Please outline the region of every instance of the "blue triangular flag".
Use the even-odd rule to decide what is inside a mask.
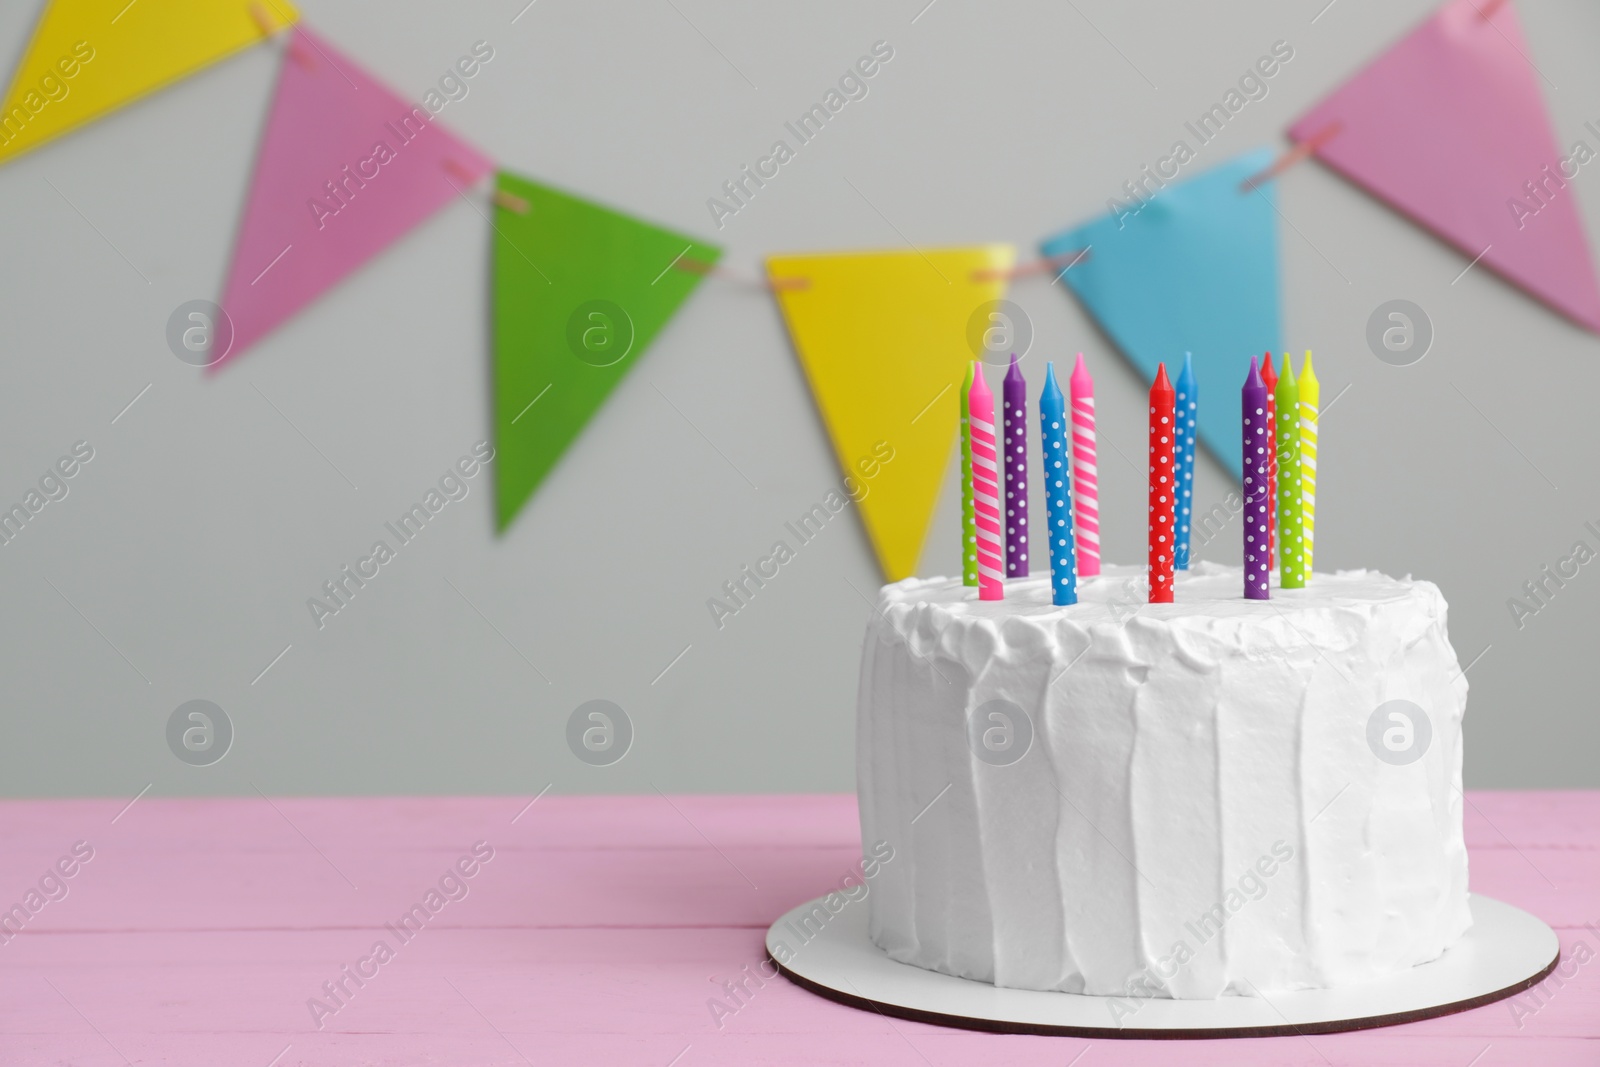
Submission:
[[[1241,192],[1241,183],[1272,163],[1272,149],[1263,148],[1220,164],[1189,179],[1170,183],[1142,204],[1129,200],[1121,210],[1043,240],[1042,255],[1070,262],[1087,248],[1089,253],[1066,269],[1062,278],[1107,335],[1147,381],[1153,381],[1158,363],[1165,361],[1174,376],[1186,351],[1191,352],[1198,384],[1200,438],[1237,479],[1241,474],[1241,442],[1237,389],[1250,356],[1281,349],[1278,223],[1273,182]]]

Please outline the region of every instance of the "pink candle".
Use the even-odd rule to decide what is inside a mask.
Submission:
[[[1072,417],[1072,444],[1077,572],[1080,577],[1100,575],[1100,550],[1098,516],[1098,494],[1094,400],[1094,384],[1080,351],[1070,382]]]
[[[982,368],[977,366],[969,396],[969,424],[972,452],[972,486],[976,514],[979,600],[1000,600],[1004,599],[1001,539],[1001,511],[995,428],[994,398],[986,383]]]

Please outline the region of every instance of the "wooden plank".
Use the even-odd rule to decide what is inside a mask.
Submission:
[[[401,851],[313,846],[300,839],[275,852],[230,849],[227,839],[212,840],[204,848],[153,850],[105,837],[96,845],[95,856],[67,885],[68,897],[45,906],[30,928],[46,931],[153,929],[271,929],[372,926],[399,919],[464,858],[471,858],[470,845]],[[442,909],[444,925],[482,927],[582,926],[761,926],[792,905],[825,892],[846,873],[857,855],[853,846],[712,847],[701,841],[698,848],[575,850],[494,847],[494,858],[464,883],[468,896]],[[1594,896],[1580,891],[1600,884],[1600,850],[1531,848],[1474,850],[1468,865],[1473,889],[1527,909],[1555,926],[1575,926],[1598,919]],[[66,851],[64,847],[0,863],[0,906],[13,904]]]
[[[0,953],[0,1034],[70,1032],[77,1010],[109,1033],[178,1033],[195,1029],[292,1035],[309,1031],[438,1034],[476,1032],[474,1008],[503,1029],[530,1034],[636,1032],[712,1036],[724,1032],[779,1035],[818,1029],[865,1034],[883,1031],[883,1017],[825,1001],[779,978],[763,978],[760,930],[554,930],[486,931],[427,929],[405,944],[381,930],[233,933],[45,935],[18,938]],[[1588,1037],[1600,1034],[1600,949],[1592,932],[1562,934],[1563,949],[1569,961],[1579,940],[1587,944],[1588,963],[1570,963],[1535,994],[1403,1028],[1408,1033],[1511,1039],[1522,1037]],[[346,975],[383,937],[394,954],[358,985]],[[938,1028],[896,1022],[918,1033]]]
[[[1521,907],[1557,928],[1579,927],[1588,922],[1600,921],[1600,850],[1527,847],[1515,849],[1469,849],[1469,884],[1472,890]]]
[[[129,798],[0,802],[0,860],[31,849],[41,856],[79,839],[98,840],[112,835],[145,848],[183,850],[230,840],[235,851],[291,852],[302,846],[301,832],[324,848],[371,847],[394,851],[453,847],[487,837],[509,846],[578,849],[703,847],[707,839],[723,846],[851,845],[859,838],[855,797],[843,794],[798,797],[782,795],[731,798],[723,796],[564,796],[546,793],[529,807],[532,794],[509,797],[342,798],[332,807],[326,799],[289,797],[183,798],[143,797],[127,808]],[[1600,849],[1600,791],[1471,791],[1465,809],[1465,833],[1472,848],[1546,847]]]
[[[852,846],[860,838],[856,802],[853,794],[728,796],[698,795],[563,796],[548,792],[529,806],[537,793],[502,797],[448,797],[312,798],[275,796],[266,797],[168,798],[145,796],[128,808],[129,799],[0,800],[0,854],[31,848],[48,852],[83,837],[94,841],[113,836],[142,848],[180,851],[228,842],[230,851],[300,851],[303,834],[324,849],[374,848],[389,851],[453,848],[485,837],[510,847],[596,849],[705,847],[707,839],[725,847]]]
[[[1464,813],[1464,828],[1469,848],[1544,847],[1600,850],[1600,790],[1500,791],[1468,790]]]
[[[657,1034],[551,1035],[497,1034],[480,1022],[480,1032],[435,1039],[405,1034],[315,1035],[295,1041],[276,1035],[193,1034],[124,1036],[117,1043],[137,1067],[222,1064],[263,1067],[282,1052],[274,1067],[414,1067],[437,1064],[452,1067],[527,1067],[531,1064],[641,1065],[645,1067],[796,1067],[956,1067],[991,1063],[1017,1067],[1128,1067],[1180,1063],[1187,1067],[1413,1067],[1423,1064],[1486,1067],[1595,1067],[1600,1046],[1584,1039],[1524,1039],[1490,1042],[1475,1038],[1422,1038],[1386,1034],[1185,1043],[1117,1041],[939,1032],[906,1035],[884,1026],[880,1034],[805,1033],[776,1038],[768,1035],[724,1035],[696,1040]],[[5,1050],[8,1067],[127,1067],[127,1062],[86,1030],[57,1038],[21,1039]]]
[[[474,859],[466,847],[409,852],[314,850],[306,845],[283,853],[230,852],[220,843],[205,849],[151,853],[113,841],[98,845],[94,858],[69,881],[67,898],[46,905],[27,929],[41,931],[247,929],[370,927],[397,921],[432,891],[439,892],[459,861]],[[778,913],[826,891],[846,874],[857,856],[849,847],[711,848],[702,844],[698,849],[581,851],[497,849],[471,879],[456,879],[467,895],[440,908],[441,925],[480,927],[591,926],[767,926]],[[4,871],[5,906],[16,900],[47,871],[46,860],[35,858],[33,866]]]

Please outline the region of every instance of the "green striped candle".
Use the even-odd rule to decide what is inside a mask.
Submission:
[[[1299,390],[1287,352],[1283,358],[1283,367],[1275,392],[1277,418],[1278,506],[1278,531],[1280,574],[1280,586],[1285,589],[1303,588],[1306,582],[1305,563],[1304,508],[1299,418],[1294,417],[1299,410]]]

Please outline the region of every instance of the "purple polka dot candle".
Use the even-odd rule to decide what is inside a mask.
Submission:
[[[1027,577],[1029,573],[1028,536],[1027,423],[1026,383],[1018,367],[1017,357],[1013,354],[1010,367],[1003,381],[1003,454],[1005,522],[1006,536],[1005,545],[1006,577],[1011,578]]]
[[[1269,548],[1269,523],[1271,500],[1272,443],[1269,428],[1268,394],[1256,360],[1252,356],[1246,381],[1241,391],[1244,501],[1243,525],[1244,596],[1249,599],[1269,599],[1271,558]]]

